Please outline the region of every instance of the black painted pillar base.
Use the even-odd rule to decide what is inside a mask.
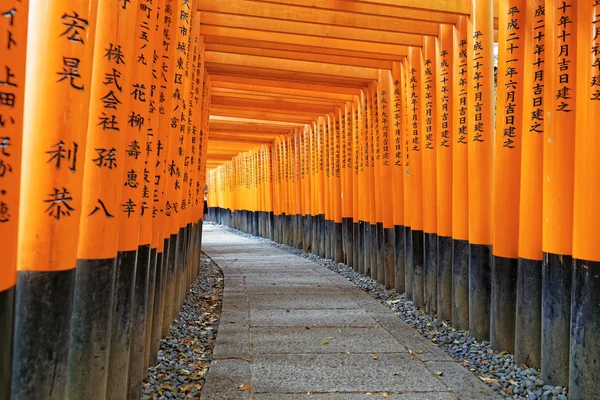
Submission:
[[[14,337],[11,389],[11,398],[15,400],[26,399],[63,400],[66,395],[70,333],[75,282],[75,268],[69,270],[48,272],[26,271],[19,271],[15,300]]]
[[[343,254],[343,263],[350,267],[354,269],[353,258],[353,222],[351,218],[342,218],[342,232]]]
[[[303,232],[303,248],[302,250],[306,253],[310,253],[312,248],[312,234],[313,230],[312,225],[312,216],[307,214],[308,215],[303,216],[303,225],[304,223]]]
[[[360,231],[360,227],[359,222],[355,222],[352,219],[352,236],[351,240],[352,246],[352,255],[351,253],[352,261],[352,267],[354,271],[359,272],[359,249]]]
[[[376,279],[379,284],[385,285],[385,264],[384,257],[385,259],[384,246],[384,236],[383,223],[378,222],[375,226],[375,238],[376,250],[377,250],[375,259],[377,264],[376,271]]]
[[[424,243],[424,232],[421,230],[412,230],[412,257],[413,261],[412,270],[413,273],[412,278],[412,299],[415,307],[422,308],[424,307]]]
[[[541,364],[541,301],[542,279],[542,260],[532,260],[520,258],[518,262],[516,315],[515,324],[515,347],[514,358],[517,365],[525,364],[530,367],[540,368]]]
[[[334,237],[333,244],[334,242],[333,251],[333,256],[335,261],[339,263],[344,263],[343,238],[343,223],[339,223],[333,222],[333,228],[334,232],[333,239]]]
[[[137,258],[137,250],[118,252],[117,257],[115,279],[115,292],[113,314],[111,329],[107,391],[107,398],[116,399],[125,398],[127,394],[128,371],[129,365],[129,358],[133,320],[133,303]]]
[[[575,259],[572,277],[571,333],[570,350],[570,365],[569,398],[574,399],[588,399],[597,398],[600,394],[600,262],[595,262]]]
[[[545,253],[542,270],[542,333],[541,356],[541,370],[542,378],[548,385],[569,385],[569,359],[571,312],[571,297],[573,260],[571,256]]]
[[[269,238],[270,240],[274,240],[274,212],[270,211],[272,212],[269,212]]]
[[[467,240],[452,239],[452,324],[454,328],[462,330],[469,330],[469,244]]]
[[[318,256],[319,254],[319,241],[318,243],[320,233],[319,228],[319,217],[320,216],[316,215],[315,216],[311,216],[312,222],[312,233],[311,238],[312,236],[311,245],[311,253]]]
[[[370,257],[370,266],[371,278],[376,281],[378,280],[378,268],[382,269],[378,261],[378,245],[377,224],[370,224],[370,252],[371,250]]]
[[[394,236],[395,245],[394,254],[395,285],[395,291],[399,294],[405,293],[405,235],[405,227],[397,224],[394,228],[395,231]]]
[[[154,365],[157,359],[158,350],[160,345],[160,340],[162,337],[163,317],[164,311],[165,271],[165,263],[168,255],[167,252],[169,239],[164,239],[164,250],[161,252],[157,252],[156,268],[154,292],[154,299],[151,336],[151,342],[149,360],[149,365]]]
[[[326,219],[325,222],[325,230],[324,234],[325,248],[325,258],[328,259],[333,259],[331,250],[332,246],[332,237],[333,233],[331,223],[332,225],[332,221]]]
[[[106,388],[108,376],[110,339],[114,303],[116,258],[96,260],[78,260],[77,264],[69,349],[67,397],[71,399],[92,399],[104,400],[106,396]],[[89,384],[94,381],[94,385]]]
[[[406,298],[409,300],[413,300],[413,244],[412,242],[413,238],[412,231],[411,227],[404,227],[405,233],[405,249],[404,253],[405,259],[405,288]]]
[[[177,249],[181,239],[178,234],[171,234],[169,241],[169,247],[166,251],[167,255],[165,270],[163,277],[165,283],[164,296],[162,337],[166,337],[169,333],[174,318],[173,314],[175,294],[175,271],[177,263]]]
[[[134,398],[136,399],[141,397],[142,382],[147,372],[143,370],[144,362],[144,354],[146,334],[146,323],[148,292],[148,281],[151,257],[150,256],[151,250],[149,245],[138,246],[138,255],[137,266],[135,274],[135,281],[133,303],[133,315],[131,337],[131,343],[129,361],[128,386],[128,398]],[[184,277],[187,275],[184,271]],[[188,235],[190,230],[188,229]]]
[[[438,235],[437,252],[437,309],[438,319],[450,321],[452,318],[452,238]]]
[[[325,215],[320,213],[319,218],[319,230],[318,239],[319,251],[318,255],[323,258],[326,258],[326,224]]]
[[[491,246],[476,244],[469,244],[469,330],[472,336],[481,341],[489,341],[490,337],[490,313],[491,291]]]
[[[152,342],[151,340],[153,323],[154,313],[155,291],[156,278],[157,260],[157,248],[151,248],[148,281],[148,283],[146,317],[146,327],[145,340],[144,359],[143,370],[145,375],[150,363],[150,357]]]
[[[372,259],[371,261],[372,254],[372,250],[371,229],[372,225],[368,222],[366,220],[363,224],[363,247],[364,269],[364,274],[368,277],[373,277],[372,268]]]
[[[492,273],[491,305],[490,308],[490,344],[493,349],[499,351],[507,351],[514,354],[515,330],[516,304],[517,278],[518,272],[518,259],[493,256]]]
[[[356,230],[357,230],[354,236],[357,242],[356,260],[356,264],[358,269],[357,271],[362,275],[366,275],[365,268],[365,256],[364,258],[365,250],[365,243],[364,241],[365,229],[364,225],[366,224],[362,221],[359,221],[355,226]]]
[[[391,290],[395,289],[395,249],[396,245],[395,238],[395,228],[383,228],[383,234],[384,274],[384,282],[386,289]]]
[[[178,319],[180,309],[182,302],[182,289],[184,280],[185,258],[185,251],[187,239],[187,232],[185,227],[180,228],[178,234],[179,239],[177,245],[177,251],[175,271],[175,280],[173,308],[173,319]]]
[[[431,233],[424,233],[424,292],[423,290],[424,298],[423,307],[426,313],[432,315],[437,314],[437,275],[438,239],[437,234]]]
[[[0,292],[0,321],[3,321],[0,324],[0,398],[5,399],[10,399],[12,360],[13,331],[14,313],[14,304],[15,288],[14,286]]]
[[[296,215],[296,248],[302,250],[304,247],[304,216],[299,214],[300,215]]]

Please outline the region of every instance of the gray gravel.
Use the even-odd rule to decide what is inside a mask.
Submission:
[[[413,326],[421,334],[437,345],[467,368],[489,386],[506,399],[568,400],[567,388],[560,386],[551,386],[545,384],[540,375],[540,371],[523,365],[517,366],[513,359],[513,355],[505,352],[497,352],[491,349],[489,342],[485,341],[478,341],[466,331],[452,328],[450,321],[442,321],[425,313],[413,305],[412,301],[407,300],[405,294],[399,294],[392,290],[386,290],[383,286],[372,279],[358,273],[344,264],[322,258],[295,248],[260,237],[250,235],[223,225],[218,225],[230,232],[265,243],[312,261],[340,274],[392,310],[406,323]]]
[[[199,399],[206,375],[210,365],[221,311],[223,290],[223,273],[210,258],[203,254],[199,275],[189,292],[183,306],[178,319],[174,321],[169,336],[162,340],[158,356],[158,365],[148,368],[148,377],[143,386],[141,399]]]

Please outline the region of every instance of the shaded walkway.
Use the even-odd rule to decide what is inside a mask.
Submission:
[[[345,400],[376,398],[429,400],[492,399],[497,397],[487,387],[468,371],[398,318],[389,310],[339,275],[310,261],[257,241],[238,236],[212,225],[204,225],[203,249],[223,270],[225,281],[223,308],[213,359],[202,396],[203,400],[229,399],[291,400],[308,398]]]

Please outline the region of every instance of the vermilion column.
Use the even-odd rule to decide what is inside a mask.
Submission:
[[[521,0],[510,0],[500,4],[499,26],[503,28],[499,32],[498,86],[497,91],[498,101],[496,135],[494,150],[493,191],[493,249],[490,341],[492,347],[497,350],[514,352],[514,345],[518,256],[519,215],[520,207],[519,191],[520,187],[522,130],[524,91],[524,43],[527,32],[523,28],[528,17],[526,2]]]
[[[411,147],[414,122],[412,118],[412,100],[410,94],[410,79],[409,75],[410,67],[410,61],[408,56],[401,65],[401,79],[400,83],[403,98],[404,110],[404,121],[407,121],[403,126],[403,139],[402,144],[404,151],[403,174],[404,204],[405,242],[404,248],[405,262],[405,292],[408,299],[412,299],[413,291],[412,283],[413,279],[412,235],[411,223],[412,213],[412,207],[411,198],[414,194],[411,189],[411,180],[410,167],[412,159],[411,156]]]
[[[438,249],[437,260],[437,308],[438,318],[445,320],[452,319],[452,224],[452,188],[453,160],[452,155],[455,145],[454,139],[455,133],[452,115],[454,108],[454,67],[456,55],[453,44],[453,25],[442,24],[436,46],[436,80],[437,86],[436,109],[436,194]]]
[[[492,150],[494,127],[493,89],[494,81],[493,54],[493,0],[474,0],[471,18],[472,27],[468,32],[468,64],[469,110],[474,110],[469,115],[468,155],[469,231],[470,256],[469,265],[469,330],[474,337],[480,340],[488,340],[490,327],[491,265],[492,223]]]
[[[468,329],[469,323],[469,275],[468,212],[468,141],[469,113],[474,111],[469,107],[468,58],[468,33],[467,22],[468,18],[463,16],[453,30],[453,49],[456,56],[452,69],[453,87],[452,123],[455,131],[452,141],[452,242],[452,323],[459,329]]]
[[[12,70],[12,62],[23,62],[17,57],[11,58],[8,66],[3,64],[8,60],[2,57],[2,80],[8,83],[0,85],[0,116],[3,120],[3,130],[13,122],[7,112],[17,110],[24,105],[21,175],[29,177],[21,183],[20,215],[19,226],[14,342],[11,398],[63,399],[66,394],[69,345],[80,217],[87,214],[82,209],[82,201],[87,129],[96,21],[96,2],[82,1],[29,2],[29,19],[23,7],[27,2],[10,2],[9,13],[0,18],[3,56],[6,48],[27,53],[26,69]],[[18,153],[18,138],[0,139],[0,171],[5,175],[19,172],[14,158]],[[28,78],[24,96],[10,82],[25,82],[24,72]],[[30,28],[25,42],[25,25]]]
[[[424,257],[423,268],[424,293],[423,302],[425,311],[431,314],[437,312],[437,202],[436,154],[438,145],[437,134],[437,106],[436,102],[437,92],[436,38],[431,36],[425,36],[422,54],[424,65],[422,72],[423,87],[422,96],[422,118],[423,202]]]
[[[542,228],[542,248],[544,252],[542,275],[542,337],[541,360],[542,379],[552,385],[567,385],[569,381],[569,352],[573,266],[572,257],[573,233],[573,196],[575,153],[575,137],[577,116],[576,97],[576,73],[578,65],[578,56],[584,57],[590,49],[582,50],[584,54],[579,54],[579,41],[577,33],[577,7],[581,2],[570,0],[547,0],[545,4],[546,23],[545,27],[544,96],[543,183]]]
[[[9,398],[10,390],[13,335],[14,300],[17,277],[17,264],[19,209],[23,123],[26,51],[27,47],[27,20],[29,1],[15,1],[7,2],[8,9],[4,9],[0,23],[0,35],[7,43],[1,42],[0,54],[2,73],[0,80],[0,226],[3,239],[0,245],[0,253],[4,255],[3,260],[0,265],[0,320],[3,321],[0,327],[0,397]]]
[[[410,47],[409,52],[408,89],[410,126],[409,131],[409,166],[407,172],[410,190],[412,249],[412,273],[413,277],[412,284],[412,299],[416,307],[424,307],[423,291],[424,287],[423,262],[424,254],[423,241],[423,171],[422,164],[424,147],[423,122],[422,117],[425,113],[424,84],[423,80],[424,66],[421,48]]]
[[[390,135],[390,161],[392,165],[393,193],[393,213],[394,235],[395,246],[394,253],[394,276],[395,289],[397,293],[405,293],[405,231],[404,220],[405,212],[404,189],[404,170],[405,148],[404,141],[405,127],[407,123],[405,116],[405,100],[402,82],[403,80],[400,62],[394,62],[392,66],[391,86],[389,90],[392,92],[390,108],[391,120],[392,125]]]

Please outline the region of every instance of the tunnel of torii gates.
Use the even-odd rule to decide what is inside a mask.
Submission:
[[[147,366],[155,363],[160,339],[167,333],[199,268],[205,186],[208,186],[209,219],[342,262],[412,299],[415,305],[500,350],[513,352],[517,363],[540,368],[548,384],[568,385],[570,399],[593,399],[600,393],[600,131],[600,2],[592,0],[259,0],[0,0],[0,399],[71,399],[138,398]],[[493,46],[498,41],[498,68],[495,80]]]

